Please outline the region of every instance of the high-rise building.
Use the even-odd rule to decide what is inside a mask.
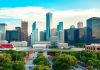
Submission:
[[[51,36],[56,36],[56,28],[52,28],[51,31]]]
[[[85,41],[85,29],[83,27],[83,22],[80,21],[80,23],[79,21],[77,25],[78,29],[77,27],[78,39],[78,43],[84,43]]]
[[[64,32],[65,31],[61,30],[59,32],[59,37],[58,40],[59,38],[59,43],[64,43]]]
[[[63,43],[64,41],[64,35],[63,26],[63,22],[59,22],[59,24],[57,26],[57,34],[56,34],[60,43]]]
[[[48,12],[46,15],[46,39],[47,41],[50,40],[50,30],[52,22],[52,13]]]
[[[7,24],[1,23],[0,24],[0,30],[1,36],[1,40],[5,40],[6,38],[6,32]]]
[[[77,37],[77,31],[74,25],[73,24],[70,28],[70,30],[69,28],[67,32],[68,34],[68,44],[70,45],[74,45],[77,41],[78,37],[77,39],[78,35]]]
[[[85,41],[85,29],[84,28],[81,28],[77,29],[78,36],[77,34],[78,38],[78,43],[84,43]]]
[[[37,42],[38,42],[38,29],[36,29],[36,22],[34,22],[32,26],[32,30],[31,37],[31,46]]]
[[[21,32],[22,36],[21,34],[21,40],[24,41],[28,41],[28,22],[26,21],[22,21],[21,24]]]
[[[63,21],[59,22],[59,30],[63,30],[63,22],[61,22]]]
[[[16,30],[7,30],[6,33],[6,39],[9,43],[13,41],[19,41],[19,32]]]
[[[19,37],[19,41],[21,41],[21,27],[16,27],[14,28],[18,31]]]
[[[46,32],[44,31],[40,31],[40,41],[46,41]]]
[[[68,43],[68,29],[64,29],[64,42],[67,43]]]
[[[83,28],[83,22],[79,21],[81,22],[78,22],[77,27],[79,28]]]
[[[33,32],[36,28],[36,20],[32,25],[32,30]]]
[[[87,42],[88,44],[95,43],[100,43],[100,18],[96,17],[91,17],[93,18],[89,18],[87,21]]]

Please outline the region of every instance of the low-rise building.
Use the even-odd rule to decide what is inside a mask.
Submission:
[[[7,44],[9,42],[6,40],[0,40],[0,44]]]
[[[46,48],[46,44],[34,44],[33,47],[34,50],[46,50],[47,46]]]
[[[92,44],[90,45],[85,45],[85,50],[91,52],[91,51],[100,52],[100,44]]]
[[[0,44],[0,50],[16,50],[16,48],[11,44]]]
[[[68,43],[60,43],[59,42],[58,47],[63,49],[64,48],[68,48]]]
[[[25,41],[14,41],[9,43],[13,44],[15,47],[27,47],[27,42]]]

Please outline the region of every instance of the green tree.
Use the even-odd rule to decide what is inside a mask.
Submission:
[[[44,58],[46,57],[42,55],[44,54],[39,53],[36,58],[37,59],[33,60],[33,64],[40,65],[49,65],[49,64],[46,58]]]
[[[16,61],[13,65],[13,70],[25,70],[25,65],[24,67],[25,63],[22,61]]]
[[[3,69],[1,70],[13,70],[12,65],[12,63],[7,63],[3,65]]]
[[[53,65],[53,70],[70,70],[72,66],[73,66],[77,63],[77,59],[73,56],[64,54],[61,54],[54,60]]]
[[[49,66],[37,65],[31,70],[50,70]]]
[[[87,64],[89,65],[89,70],[93,70],[93,61],[92,60],[88,60]]]

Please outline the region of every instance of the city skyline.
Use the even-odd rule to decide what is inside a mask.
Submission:
[[[32,29],[31,28],[32,23],[35,21],[39,22],[37,24],[37,29],[38,27],[39,31],[41,31],[46,29],[46,13],[49,12],[53,13],[53,24],[51,28],[56,28],[58,24],[58,22],[63,21],[64,25],[64,29],[66,29],[70,28],[71,25],[75,25],[75,27],[77,27],[77,23],[80,21],[82,21],[84,26],[86,26],[86,20],[91,17],[100,17],[100,13],[99,4],[98,5],[99,1],[99,0],[96,1],[92,0],[92,2],[89,0],[85,0],[84,2],[79,0],[76,1],[72,0],[68,1],[64,0],[60,1],[62,0],[56,0],[50,1],[44,0],[41,4],[41,1],[40,0],[28,1],[29,0],[22,1],[24,0],[18,1],[20,0],[15,0],[15,2],[12,0],[8,0],[10,1],[6,0],[5,3],[8,5],[5,5],[3,0],[0,0],[0,2],[3,4],[0,4],[0,23],[5,23],[9,26],[6,27],[9,29],[11,28],[14,29],[16,25],[17,26],[21,26],[21,21],[23,20],[28,21],[29,25],[29,34],[30,34]],[[14,3],[16,5],[11,5],[10,2]],[[30,5],[30,3],[31,2],[34,4]],[[91,3],[91,4],[89,3],[90,1]],[[43,26],[42,28],[40,27]],[[26,3],[27,1],[27,5]],[[60,3],[61,1],[61,5]],[[23,5],[24,4],[26,5]],[[42,4],[44,5],[41,5]],[[55,5],[57,6],[54,6]]]

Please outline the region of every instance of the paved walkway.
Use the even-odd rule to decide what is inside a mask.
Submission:
[[[32,69],[34,66],[33,61],[36,57],[38,53],[36,51],[34,54],[33,52],[31,59],[30,57],[25,66],[25,70],[32,70]]]

